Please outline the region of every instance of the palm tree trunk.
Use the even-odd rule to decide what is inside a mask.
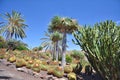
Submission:
[[[55,60],[55,59],[56,47],[54,42],[54,47],[53,56],[53,60]]]
[[[56,61],[58,61],[58,40],[56,43]]]
[[[62,47],[62,63],[61,64],[63,68],[66,64],[66,43],[67,39],[66,38],[67,36],[65,31],[63,34]]]

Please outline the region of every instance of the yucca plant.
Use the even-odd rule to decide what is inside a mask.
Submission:
[[[120,26],[116,25],[115,22],[111,21],[108,21],[107,19],[107,21],[95,24],[95,25],[91,27],[89,26],[81,27],[77,30],[79,31],[74,32],[74,36],[76,41],[75,44],[79,45],[84,51],[86,56],[88,59],[90,63],[96,72],[101,76],[103,80],[120,80]]]

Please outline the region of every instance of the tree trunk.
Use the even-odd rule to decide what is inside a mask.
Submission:
[[[66,38],[67,36],[65,31],[63,34],[62,47],[62,63],[61,64],[63,68],[66,64],[66,43],[67,39]]]
[[[58,61],[58,40],[56,43],[56,61]]]
[[[54,46],[53,55],[53,60],[55,60],[56,54],[56,46],[54,42]]]

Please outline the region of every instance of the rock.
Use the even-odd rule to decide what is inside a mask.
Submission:
[[[28,70],[24,67],[20,68],[17,68],[18,71],[28,73]]]
[[[14,74],[13,74],[8,71],[4,70],[5,71],[0,71],[0,77],[6,77],[10,78],[14,76]],[[7,73],[7,74],[6,75],[6,73]]]

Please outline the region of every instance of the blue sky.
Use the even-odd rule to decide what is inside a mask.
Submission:
[[[41,42],[40,38],[46,37],[44,35],[45,30],[46,32],[52,17],[57,15],[63,17],[69,17],[77,19],[80,25],[85,25],[85,24],[89,25],[93,25],[97,22],[108,20],[112,20],[116,22],[120,22],[120,0],[0,0],[0,14],[5,14],[3,13],[10,12],[10,14],[12,10],[17,10],[15,11],[21,12],[21,13],[24,18],[26,22],[25,22],[29,27],[25,30],[26,32],[27,38],[23,39],[22,41],[28,44],[30,48],[32,48],[41,44]],[[69,46],[68,50],[72,50],[75,49],[79,50],[80,48],[80,47],[73,44],[71,40],[71,39],[75,39],[73,38],[75,37],[68,35],[68,46]],[[1,19],[0,17],[0,22],[3,21],[2,17]]]

